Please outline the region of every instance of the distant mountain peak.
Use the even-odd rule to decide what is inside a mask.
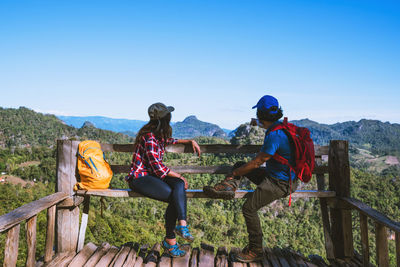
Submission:
[[[191,115],[187,117],[182,121],[186,123],[195,122],[199,121],[195,115]]]
[[[92,122],[88,121],[85,121],[81,128],[88,127],[95,127],[95,126]]]

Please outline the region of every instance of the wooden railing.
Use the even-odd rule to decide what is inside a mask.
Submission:
[[[390,219],[385,215],[362,202],[354,198],[336,197],[337,205],[341,205],[345,209],[349,208],[358,211],[359,213],[361,236],[361,242],[363,265],[365,266],[369,266],[370,259],[370,255],[368,233],[368,218],[372,219],[375,227],[376,257],[376,263],[380,266],[389,266],[388,233],[388,229],[392,230],[395,234],[396,254],[396,262],[398,267],[400,266],[400,223],[394,221]]]
[[[16,266],[18,255],[20,224],[21,222],[26,221],[26,232],[28,252],[25,266],[34,267],[36,263],[35,255],[36,251],[36,230],[37,214],[46,209],[47,209],[47,229],[44,261],[47,262],[51,260],[54,252],[53,251],[55,232],[56,205],[69,197],[66,193],[58,192],[27,204],[20,207],[7,214],[0,216],[0,233],[6,231],[7,231],[4,255],[4,266]]]
[[[0,232],[7,231],[5,251],[5,266],[15,266],[18,254],[18,239],[20,228],[20,223],[27,220],[27,239],[28,247],[27,266],[34,266],[35,261],[34,257],[36,246],[36,222],[37,214],[43,210],[48,209],[45,262],[49,261],[52,257],[54,241],[57,253],[79,251],[83,246],[88,217],[91,196],[123,197],[141,197],[140,195],[127,189],[89,190],[80,190],[75,193],[72,189],[76,181],[76,153],[79,142],[64,140],[58,141],[57,156],[57,179],[56,190],[59,192],[23,206],[7,214],[0,217]],[[387,232],[387,228],[395,232],[397,265],[400,267],[400,225],[358,200],[350,198],[350,171],[348,149],[348,143],[344,141],[331,141],[330,145],[324,147],[316,146],[316,168],[314,172],[317,178],[317,190],[298,190],[292,195],[298,197],[318,197],[320,201],[321,212],[325,242],[326,254],[328,259],[341,259],[352,258],[354,254],[351,211],[357,209],[360,215],[363,266],[369,266],[370,256],[368,238],[367,218],[371,218],[375,224],[376,233],[377,263],[381,266],[389,266]],[[261,146],[249,145],[245,146],[235,145],[202,145],[201,150],[205,153],[245,154],[258,152]],[[230,166],[175,166],[170,168],[182,173],[199,173],[224,174],[230,171]],[[102,144],[102,150],[110,152],[132,152],[132,145]],[[193,153],[191,146],[174,145],[167,147],[167,151],[177,153]],[[125,173],[129,170],[127,165],[112,165],[113,173]],[[206,197],[201,190],[187,190],[188,197],[202,198]],[[241,190],[236,193],[236,198],[242,198],[249,191]],[[328,166],[322,164],[322,156],[328,156]],[[328,174],[329,181],[327,191],[325,187],[325,174]],[[83,203],[83,210],[80,223],[79,206]],[[57,236],[54,240],[55,224]]]

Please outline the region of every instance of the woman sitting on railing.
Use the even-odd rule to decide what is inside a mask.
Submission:
[[[154,103],[148,109],[150,121],[140,129],[136,137],[134,150],[130,172],[126,179],[129,183],[129,187],[134,191],[151,198],[169,203],[165,213],[165,220],[166,236],[162,243],[163,246],[172,257],[177,257],[184,256],[186,252],[180,249],[175,237],[175,233],[191,243],[194,239],[189,231],[186,220],[186,212],[187,202],[185,190],[189,187],[185,178],[180,174],[172,171],[166,166],[162,162],[165,150],[165,146],[172,144],[192,144],[194,151],[200,156],[200,148],[194,140],[179,140],[171,138],[172,134],[172,129],[170,125],[171,113],[174,109],[172,106],[168,107],[161,103]],[[175,224],[178,219],[178,225]]]

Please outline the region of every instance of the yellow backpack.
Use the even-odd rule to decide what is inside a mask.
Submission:
[[[108,188],[113,174],[109,164],[105,160],[104,154],[99,143],[91,140],[89,140],[80,142],[78,149],[78,157],[77,164],[78,170],[80,177],[80,182],[74,186],[74,190],[83,189],[106,189]]]

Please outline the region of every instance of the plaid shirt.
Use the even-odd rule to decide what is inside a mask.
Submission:
[[[166,166],[162,162],[165,150],[165,146],[176,143],[178,139],[170,138],[165,141],[164,139],[159,140],[155,137],[153,133],[147,133],[142,137],[140,141],[137,145],[133,154],[130,172],[128,176],[126,176],[125,180],[135,179],[147,175],[153,175],[157,177],[163,178],[167,176],[170,171],[170,169]]]

